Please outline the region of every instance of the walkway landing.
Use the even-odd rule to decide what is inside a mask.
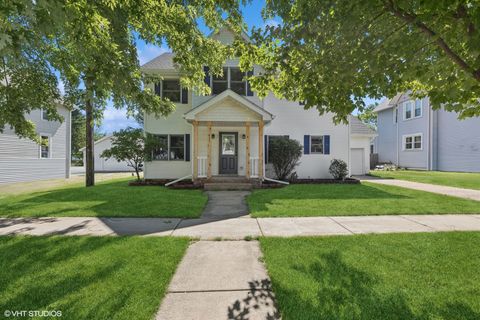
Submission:
[[[408,181],[404,180],[390,179],[373,179],[367,176],[368,177],[356,177],[361,180],[365,180],[372,183],[395,186],[406,188],[434,193],[468,199],[473,200],[480,201],[480,190],[467,189],[447,186],[437,185]]]
[[[266,270],[261,260],[261,251],[257,241],[200,241],[190,245],[171,282],[167,293],[156,316],[156,320],[168,320],[201,319],[218,320],[231,319],[281,319],[275,305],[274,297]]]
[[[246,197],[251,193],[248,191],[207,191],[206,193],[208,196],[208,201],[206,206],[202,214],[202,218],[233,218],[243,216],[248,216],[249,212],[248,207],[246,201]]]
[[[480,231],[480,215],[471,215],[459,214],[457,215],[395,215],[373,216],[348,216],[280,218],[251,218],[247,217],[233,218],[168,219],[162,218],[70,218],[66,217],[52,218],[0,218],[0,235],[92,235],[99,236],[108,235],[185,236],[207,240],[227,239],[232,240],[241,240],[246,237],[273,236],[283,237],[304,236],[350,235],[355,234],[378,233],[427,232],[450,231]]]

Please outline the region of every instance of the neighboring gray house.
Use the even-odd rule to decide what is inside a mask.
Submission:
[[[44,179],[59,178],[69,178],[70,174],[71,127],[71,120],[70,111],[62,106],[58,106],[58,111],[64,118],[64,122],[52,121],[48,120],[45,113],[41,110],[34,110],[25,117],[35,123],[37,132],[44,143],[38,144],[32,140],[19,138],[10,127],[6,127],[3,133],[0,133],[0,184]]]
[[[94,168],[95,172],[133,172],[134,170],[132,167],[128,166],[127,162],[124,161],[120,162],[113,158],[106,159],[101,157],[101,155],[106,149],[110,149],[112,146],[112,136],[110,135],[102,138],[94,142]],[[86,147],[79,149],[83,154],[83,162],[85,166],[86,152]]]
[[[379,157],[379,163],[392,163],[402,167],[428,170],[451,171],[480,172],[480,117],[463,120],[459,120],[456,113],[443,110],[431,110],[428,97],[421,99],[413,99],[407,94],[399,94],[392,99],[385,99],[375,110],[378,115],[378,135],[375,146]]]

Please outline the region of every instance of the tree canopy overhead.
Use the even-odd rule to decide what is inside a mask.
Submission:
[[[256,30],[254,38],[258,47],[245,45],[243,49],[247,53],[241,62],[247,66],[251,60],[258,61],[264,68],[264,74],[251,83],[263,95],[270,87],[279,95],[292,100],[305,100],[307,107],[317,106],[320,112],[336,112],[336,120],[344,120],[355,108],[364,109],[363,98],[367,96],[378,99],[383,96],[392,97],[399,92],[412,90],[416,96],[428,95],[434,108],[444,105],[446,109],[459,112],[461,117],[480,116],[480,0],[333,0],[325,1],[297,0],[267,0],[266,17],[278,16],[283,22],[277,26],[270,26],[263,30]]]

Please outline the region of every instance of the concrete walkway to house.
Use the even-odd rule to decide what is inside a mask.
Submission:
[[[198,238],[204,240],[220,239],[240,240],[246,237],[271,236],[285,237],[304,236],[346,235],[372,233],[429,232],[446,231],[480,231],[480,215],[399,215],[377,216],[342,216],[320,217],[274,218],[250,218],[246,217],[217,219],[211,218],[184,219],[146,218],[97,218],[93,217],[83,218],[64,217],[52,218],[0,218],[0,235],[93,235],[97,236],[110,235],[183,236]]]
[[[251,193],[248,191],[207,191],[208,201],[206,206],[202,214],[202,218],[219,219],[232,218],[239,217],[243,216],[248,217],[249,211],[246,201],[246,197]]]
[[[190,245],[175,274],[169,286],[167,294],[162,303],[156,317],[157,320],[207,319],[280,319],[279,314],[275,306],[274,296],[271,289],[270,280],[261,259],[261,250],[257,241],[199,241]]]
[[[395,186],[417,190],[430,192],[445,195],[463,198],[473,200],[480,201],[480,190],[467,189],[454,187],[422,183],[403,180],[391,179],[386,179],[369,176],[359,176],[355,178],[373,183],[387,185]]]

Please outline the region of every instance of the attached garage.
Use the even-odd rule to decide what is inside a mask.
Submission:
[[[370,146],[372,141],[377,135],[375,131],[368,126],[362,122],[355,116],[350,116],[350,175],[364,175],[368,173],[370,169]]]

